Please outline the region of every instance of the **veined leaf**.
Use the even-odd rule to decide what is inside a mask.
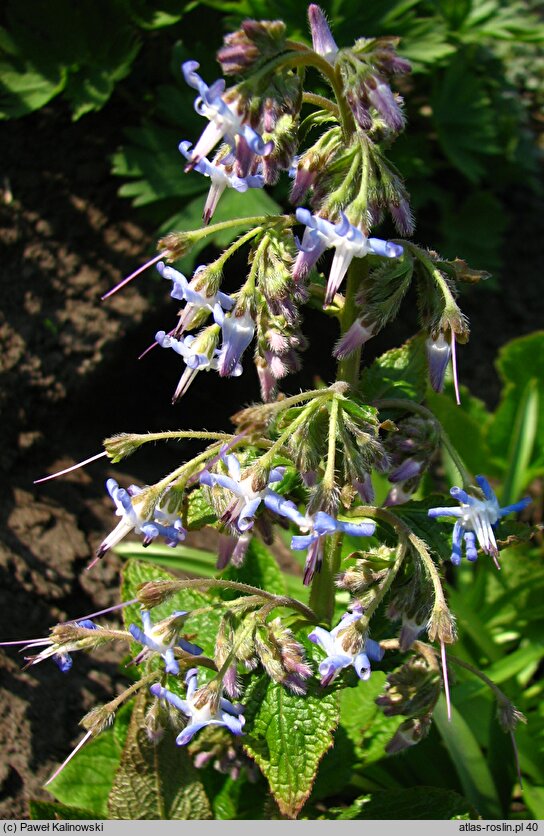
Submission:
[[[365,402],[373,402],[380,399],[399,398],[406,398],[419,402],[423,400],[427,385],[427,366],[423,335],[417,335],[398,348],[392,349],[375,360],[372,365],[363,371],[360,388]]]
[[[348,808],[338,812],[337,820],[359,820],[363,819],[380,820],[445,820],[469,818],[478,819],[478,812],[466,798],[451,790],[429,786],[404,789],[390,789],[373,793],[359,798]]]
[[[286,584],[284,576],[272,554],[257,538],[253,537],[250,542],[243,565],[238,569],[230,565],[223,574],[222,578],[244,583],[264,589],[273,594],[286,595]],[[234,594],[224,597],[238,597],[239,593]]]
[[[176,745],[172,729],[168,729],[157,745],[150,741],[145,726],[145,716],[149,701],[148,695],[142,691],[137,697],[119,767],[115,776],[108,803],[109,817],[113,819],[146,820],[210,819],[212,815],[209,803],[203,787],[185,749]]]
[[[312,789],[320,760],[333,743],[333,735],[339,720],[338,695],[320,688],[317,681],[312,681],[306,696],[297,696],[265,677],[254,677],[244,699],[246,706],[246,736],[244,740],[244,747],[249,756],[253,757],[267,779],[272,793],[282,813],[291,818],[296,818]]]
[[[101,819],[94,812],[77,808],[54,802],[49,802],[35,799],[31,799],[29,803],[30,819],[35,820],[86,820]]]

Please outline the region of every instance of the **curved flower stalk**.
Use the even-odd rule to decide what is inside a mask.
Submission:
[[[475,478],[484,496],[483,500],[469,494],[460,488],[455,486],[451,488],[450,493],[460,504],[460,508],[450,507],[442,507],[429,509],[428,516],[433,518],[447,516],[458,518],[454,525],[451,561],[455,565],[459,565],[461,561],[463,540],[465,545],[465,553],[468,561],[474,562],[477,558],[476,540],[484,553],[490,555],[498,568],[498,548],[495,537],[494,530],[499,520],[503,517],[511,513],[523,510],[532,501],[530,497],[526,497],[516,503],[501,508],[497,498],[486,478],[480,475]]]
[[[192,655],[199,655],[203,652],[202,648],[182,638],[179,634],[189,614],[187,611],[175,611],[168,617],[153,625],[149,611],[143,609],[141,614],[143,629],[133,623],[129,627],[129,632],[136,641],[143,645],[143,649],[133,660],[134,664],[139,664],[145,661],[157,652],[165,662],[165,672],[176,675],[180,673],[180,668],[174,654],[174,648],[179,647],[184,651]]]
[[[327,655],[325,659],[319,664],[319,672],[322,678],[320,684],[324,687],[331,683],[342,669],[352,666],[361,680],[368,680],[371,674],[371,661],[381,661],[385,652],[378,643],[368,638],[364,640],[362,635],[356,629],[350,629],[362,618],[362,610],[354,608],[354,612],[346,612],[336,627],[329,631],[317,626],[308,636],[309,640],[321,647]]]
[[[369,253],[390,258],[399,258],[403,253],[403,249],[400,245],[380,239],[367,237],[361,229],[351,225],[346,215],[341,212],[341,222],[334,224],[300,207],[296,212],[297,221],[306,225],[298,257],[293,269],[293,277],[298,281],[304,278],[327,248],[335,247],[335,254],[328,279],[325,297],[325,306],[330,305],[346,274],[351,261],[356,257],[361,258]]]
[[[255,520],[255,515],[258,509],[267,496],[272,496],[280,500],[282,499],[270,489],[270,485],[279,483],[283,478],[286,469],[282,467],[271,469],[268,479],[268,486],[260,490],[253,487],[255,474],[249,471],[243,474],[239,459],[233,454],[223,455],[223,462],[227,468],[228,475],[220,473],[212,473],[206,470],[199,476],[201,484],[212,487],[217,485],[226,489],[235,495],[235,499],[230,503],[222,517],[222,522],[235,527],[241,534],[246,532],[253,527]]]
[[[232,188],[241,193],[245,192],[250,188],[264,188],[264,178],[261,173],[249,174],[245,177],[238,177],[233,171],[234,156],[230,154],[210,162],[206,157],[202,157],[193,167],[196,171],[210,178],[211,184],[203,212],[204,223],[208,224],[212,218],[220,198],[226,188]],[[179,150],[191,164],[192,162],[191,142],[184,141],[179,144]]]
[[[154,508],[149,516],[143,517],[142,513],[145,500],[145,489],[132,485],[127,489],[121,488],[114,478],[109,478],[106,483],[106,487],[116,507],[116,515],[122,518],[116,527],[101,544],[96,553],[97,558],[101,558],[110,549],[118,543],[128,534],[133,531],[138,534],[142,534],[144,547],[149,545],[156,537],[160,536],[164,538],[168,546],[175,547],[184,539],[186,534],[181,521],[175,514],[168,513],[162,509],[160,503]]]
[[[270,154],[274,146],[273,142],[264,142],[263,138],[249,125],[245,121],[244,115],[227,104],[222,97],[225,89],[225,80],[218,80],[209,87],[197,72],[199,65],[197,61],[187,61],[181,66],[186,83],[198,91],[199,95],[195,100],[194,107],[198,114],[207,118],[209,122],[195,146],[186,170],[190,170],[205,157],[223,139],[229,144],[243,170],[243,176],[247,175],[255,155],[264,156]]]
[[[223,726],[235,735],[239,736],[243,734],[242,729],[245,723],[242,706],[233,704],[228,700],[218,694],[213,694],[210,688],[205,688],[198,689],[197,669],[193,668],[187,672],[185,680],[187,687],[186,699],[182,699],[157,683],[151,686],[150,691],[156,698],[165,700],[171,705],[190,719],[188,723],[176,739],[177,745],[185,745],[189,743],[195,734],[203,728],[210,726]]]
[[[233,299],[228,295],[219,291],[209,294],[200,291],[200,273],[206,268],[202,265],[196,269],[190,283],[182,273],[163,262],[159,262],[157,269],[162,278],[172,282],[172,289],[170,294],[173,299],[186,302],[187,304],[181,315],[174,332],[175,336],[179,337],[183,332],[192,328],[203,310],[211,312],[217,304],[227,311],[231,310],[235,303]]]
[[[308,549],[304,572],[303,584],[310,585],[315,573],[320,571],[323,561],[323,552],[325,538],[331,535],[341,533],[356,537],[373,535],[376,527],[374,522],[358,523],[342,522],[322,511],[313,514],[301,514],[294,503],[281,497],[272,495],[265,497],[265,503],[268,508],[278,514],[287,518],[298,525],[301,531],[307,532],[300,536],[293,536],[290,547],[294,550],[303,550]]]

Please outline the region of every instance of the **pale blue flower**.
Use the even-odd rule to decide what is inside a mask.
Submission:
[[[498,568],[498,549],[495,537],[494,530],[499,520],[503,517],[513,512],[521,511],[532,501],[530,497],[526,497],[518,502],[501,508],[497,498],[486,477],[479,475],[476,480],[484,495],[483,500],[470,495],[460,487],[451,487],[450,494],[460,503],[460,507],[442,507],[429,509],[428,516],[434,518],[444,516],[457,517],[454,527],[451,560],[455,566],[461,563],[463,540],[465,545],[465,553],[468,560],[474,562],[477,558],[476,540],[484,553],[490,555],[494,560]]]
[[[101,557],[111,548],[116,545],[128,534],[133,531],[144,536],[143,545],[147,546],[158,536],[163,537],[168,545],[173,547],[179,544],[185,537],[186,533],[179,518],[176,514],[169,513],[163,510],[160,503],[153,509],[151,516],[143,517],[142,512],[145,505],[145,490],[132,484],[128,490],[121,488],[115,480],[111,478],[106,481],[106,487],[116,507],[116,515],[122,518],[116,527],[106,538],[97,550],[97,558]]]
[[[220,376],[237,376],[241,371],[240,360],[243,353],[252,341],[255,330],[255,321],[248,307],[242,311],[236,308],[227,316],[220,306],[216,305],[213,312],[215,321],[222,328],[222,343],[219,354],[217,366]]]
[[[198,708],[196,704],[199,700],[197,677],[197,668],[189,670],[186,675],[187,692],[186,699],[182,699],[159,684],[152,685],[150,691],[155,697],[165,700],[189,718],[189,722],[176,739],[177,745],[186,745],[198,731],[207,726],[223,726],[235,735],[239,736],[243,734],[242,729],[244,725],[243,707],[239,705],[234,705],[228,700],[221,697],[216,708],[210,700]]]
[[[289,519],[297,525],[305,534],[301,536],[293,536],[290,547],[294,550],[301,550],[308,549],[303,580],[304,585],[309,585],[316,571],[320,571],[323,560],[323,551],[325,538],[336,533],[343,533],[353,536],[373,536],[376,527],[374,522],[355,523],[339,521],[325,512],[320,511],[313,515],[300,513],[293,502],[287,500],[275,494],[264,497],[265,505],[274,512]]]
[[[266,156],[272,152],[274,146],[272,142],[265,143],[261,136],[250,126],[246,124],[244,114],[236,110],[225,102],[222,97],[225,89],[225,80],[219,80],[208,86],[196,71],[200,67],[197,61],[187,61],[182,66],[182,70],[186,83],[198,91],[199,95],[195,100],[194,107],[198,114],[204,116],[209,120],[209,124],[203,132],[192,152],[190,166],[195,165],[206,156],[221,140],[225,140],[235,152],[237,145],[237,136],[243,141],[243,145],[249,149],[252,155]]]
[[[245,192],[250,188],[264,188],[264,177],[261,173],[239,177],[233,173],[232,168],[234,161],[233,155],[229,155],[217,162],[211,162],[205,157],[201,157],[194,167],[196,171],[210,178],[211,184],[203,212],[204,223],[208,224],[214,213],[221,195],[227,187],[232,188],[241,193]],[[184,141],[179,144],[179,150],[189,162],[193,162],[193,152],[189,151],[192,143]]]
[[[351,613],[346,612],[342,617],[338,625],[330,631],[320,627],[315,627],[308,637],[314,644],[318,645],[326,652],[326,658],[319,664],[319,672],[322,676],[321,683],[323,687],[329,685],[341,670],[349,666],[353,666],[359,678],[366,681],[371,675],[371,661],[380,661],[383,657],[384,651],[377,642],[367,638],[366,641],[355,642],[356,648],[351,635],[345,643],[347,629],[361,619],[362,613],[360,608]],[[345,648],[344,643],[348,644],[348,649]]]
[[[364,257],[368,253],[391,258],[399,258],[403,253],[402,246],[380,239],[367,237],[361,229],[351,225],[345,214],[341,212],[341,222],[334,224],[300,207],[296,212],[297,221],[306,225],[299,255],[295,264],[293,273],[295,280],[300,280],[305,276],[327,248],[334,247],[335,253],[328,280],[325,298],[325,305],[330,305],[354,257]]]
[[[161,261],[157,266],[157,270],[164,279],[172,282],[171,297],[177,300],[186,302],[187,304],[174,331],[178,336],[192,327],[201,310],[212,312],[217,303],[225,310],[229,310],[234,306],[234,301],[230,296],[219,291],[214,294],[208,295],[195,289],[199,285],[200,273],[206,268],[202,266],[197,268],[190,283],[182,273]]]
[[[176,675],[180,672],[179,665],[175,657],[174,648],[179,647],[186,652],[195,655],[200,655],[203,651],[199,646],[191,643],[179,636],[179,632],[184,624],[188,613],[184,611],[175,611],[168,617],[153,625],[149,611],[142,610],[141,614],[143,629],[134,624],[129,625],[129,631],[135,640],[143,645],[143,649],[133,661],[138,665],[157,652],[164,659],[166,672]]]
[[[210,486],[218,485],[233,493],[235,497],[228,507],[222,518],[223,522],[236,526],[239,532],[244,533],[253,527],[255,515],[259,507],[265,498],[270,495],[277,496],[269,487],[259,490],[254,490],[252,484],[254,476],[251,472],[245,475],[242,472],[239,460],[233,453],[221,457],[228,470],[228,475],[220,473],[212,473],[206,470],[200,475],[200,482],[205,485]],[[282,480],[285,468],[280,467],[271,470],[269,476],[269,485],[278,483]]]
[[[24,653],[29,650],[34,650],[40,647],[45,648],[36,655],[24,657],[27,662],[27,667],[42,662],[50,657],[64,674],[72,668],[73,662],[70,653],[81,649],[85,644],[85,640],[79,639],[63,643],[61,648],[52,638],[32,640],[21,650]],[[75,626],[91,630],[100,630],[99,626],[89,619],[82,619],[74,623]]]
[[[163,331],[158,331],[155,336],[156,341],[162,348],[171,348],[184,359],[186,368],[181,377],[173,396],[173,402],[177,401],[188,389],[199,371],[220,371],[220,351],[208,343],[206,352],[202,351],[203,344],[199,337],[188,335],[180,341],[171,334],[167,334]],[[236,361],[229,375],[236,377],[242,374],[242,365]],[[218,303],[214,309],[214,317],[217,311],[223,311]]]

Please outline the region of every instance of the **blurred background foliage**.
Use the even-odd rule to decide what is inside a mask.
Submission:
[[[462,254],[472,265],[500,275],[502,238],[509,224],[509,191],[514,188],[538,189],[544,88],[544,21],[538,0],[383,0],[361,4],[352,0],[323,0],[339,45],[351,45],[355,36],[398,35],[401,39],[400,53],[411,60],[414,73],[398,87],[405,98],[409,129],[391,149],[391,157],[406,177],[418,221],[418,239],[439,249],[446,258]],[[194,92],[182,82],[179,63],[191,56],[201,63],[203,77],[211,81],[219,75],[214,56],[224,33],[248,17],[285,20],[294,37],[308,41],[305,4],[293,4],[284,0],[78,0],[6,0],[0,13],[0,119],[20,118],[62,95],[70,107],[74,121],[102,107],[111,99],[122,100],[126,123],[126,143],[112,158],[113,173],[124,181],[119,190],[160,230],[198,226],[206,181],[197,175],[183,177],[177,146],[181,139],[195,140],[202,127],[193,109]],[[267,196],[252,192],[245,196],[229,195],[222,203],[218,220],[245,211],[251,194],[251,212],[274,208]],[[280,203],[286,199],[285,182],[273,194]]]

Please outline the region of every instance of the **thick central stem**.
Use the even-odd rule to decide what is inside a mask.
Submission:
[[[352,260],[348,270],[345,293],[345,299],[340,321],[342,337],[356,321],[357,315],[356,295],[361,284],[368,272],[368,264],[365,258]],[[358,385],[361,356],[361,345],[355,351],[338,363],[337,381],[344,381],[350,384],[350,388]]]

